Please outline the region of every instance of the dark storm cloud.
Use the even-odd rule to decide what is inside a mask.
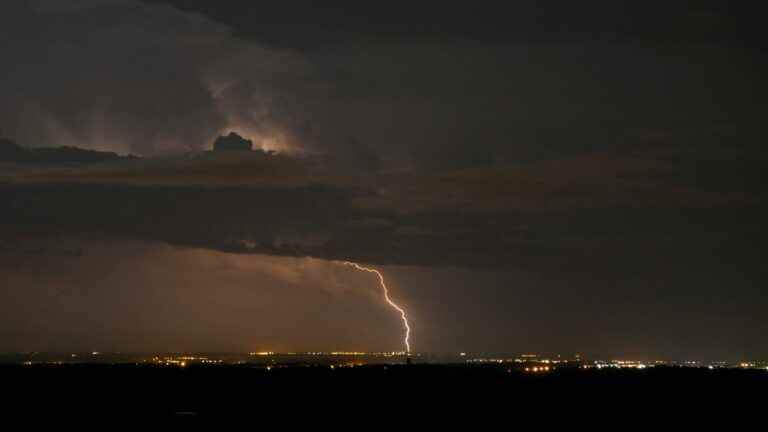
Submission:
[[[453,3],[416,2],[395,0],[384,3],[370,3],[347,0],[317,2],[310,0],[290,0],[266,4],[242,0],[228,0],[212,3],[205,0],[144,0],[148,3],[172,4],[185,10],[196,11],[233,26],[240,35],[283,46],[306,48],[343,42],[353,39],[399,39],[403,40],[426,39],[438,40],[461,39],[487,42],[560,43],[567,41],[580,43],[594,41],[685,43],[717,42],[740,46],[758,46],[759,14],[753,15],[754,10],[744,5],[734,6],[715,1],[673,1],[617,2],[606,0],[591,0],[576,2],[557,0],[520,0],[515,2]]]
[[[361,171],[380,168],[445,168],[498,165],[610,148],[630,149],[636,143],[626,139],[627,131],[662,130],[675,134],[703,124],[726,124],[738,131],[737,142],[755,134],[764,105],[765,90],[755,49],[728,32],[741,17],[722,12],[717,26],[708,26],[718,8],[649,8],[521,5],[510,9],[409,6],[297,3],[293,6],[235,2],[219,4],[179,2],[172,7],[163,2],[91,1],[10,3],[4,17],[2,55],[8,66],[3,71],[0,125],[5,135],[24,145],[69,145],[147,155],[207,148],[217,134],[234,129],[266,149],[329,155]]]
[[[675,232],[689,209],[762,206],[762,177],[765,91],[754,50],[735,36],[720,41],[705,32],[686,32],[712,20],[711,8],[671,10],[653,20],[655,11],[609,6],[604,20],[586,9],[522,7],[509,14],[447,7],[433,16],[419,5],[404,15],[400,9],[318,6],[296,9],[280,6],[238,6],[239,15],[229,13],[226,5],[211,9],[200,3],[184,3],[185,12],[164,4],[126,0],[85,0],[76,2],[12,2],[5,17],[3,53],[11,67],[4,69],[2,109],[5,134],[25,144],[72,144],[147,154],[204,148],[221,129],[233,128],[262,147],[325,157],[179,158],[133,165],[54,170],[8,168],[3,177],[18,184],[5,187],[8,224],[47,225],[58,231],[89,230],[227,250],[340,258],[353,257],[378,262],[473,265],[524,260],[528,257],[569,256],[579,247],[618,248],[623,237],[655,228]],[[272,43],[298,27],[298,36],[317,39],[315,44]],[[685,30],[655,34],[653,22],[668,30],[680,23]],[[262,44],[252,28],[263,28],[271,36]],[[417,24],[435,22],[435,31],[420,32]],[[334,23],[325,33],[308,22]],[[672,229],[655,218],[670,214]],[[264,24],[269,21],[284,24],[280,29]],[[562,33],[550,31],[568,21]],[[734,17],[722,12],[727,27]],[[374,16],[372,28],[360,23]],[[382,168],[378,177],[364,174]]]
[[[562,269],[591,268],[593,259],[610,261],[613,269],[638,266],[638,260],[671,257],[684,264],[693,260],[690,255],[711,253],[709,260],[721,255],[715,249],[738,252],[735,256],[745,256],[757,246],[752,239],[761,237],[758,220],[765,212],[765,191],[744,187],[762,176],[760,159],[749,164],[743,157],[722,155],[717,161],[698,161],[692,166],[685,153],[650,146],[641,157],[605,153],[505,168],[479,168],[437,173],[366,176],[347,175],[320,163],[277,156],[210,156],[174,161],[137,161],[130,164],[61,169],[27,169],[7,178],[3,191],[2,222],[11,233],[25,226],[45,234],[94,232],[234,252],[317,257],[327,259],[350,259],[381,264],[452,265],[474,267],[518,266],[542,269],[555,263]]]
[[[255,140],[256,145],[271,149],[294,151],[315,148],[317,139],[309,130],[308,123],[299,107],[315,95],[305,60],[298,54],[265,48],[233,38],[228,28],[196,14],[183,12],[166,6],[146,5],[133,0],[88,1],[40,2],[13,1],[4,6],[0,52],[3,59],[0,111],[0,126],[4,135],[26,146],[66,145],[146,155],[178,152],[208,148],[219,133],[235,129]]]
[[[277,124],[287,140],[311,148],[343,153],[358,149],[401,167],[440,168],[498,165],[614,148],[630,151],[637,143],[626,136],[639,130],[663,130],[681,139],[690,128],[724,124],[739,132],[734,136],[738,146],[763,129],[759,115],[765,109],[766,89],[761,76],[765,66],[749,11],[712,2],[645,2],[635,5],[603,1],[581,2],[519,2],[479,6],[393,2],[377,4],[343,1],[318,3],[298,0],[277,5],[239,1],[217,2],[153,1],[204,14],[231,27],[238,36],[260,43],[299,50],[312,69],[300,90],[291,82],[270,83],[286,97],[271,99],[270,124]],[[235,90],[230,103],[250,107],[253,90]]]
[[[201,18],[194,19],[163,8],[152,10],[121,1],[47,2],[11,2],[11,13],[4,13],[2,57],[5,65],[2,72],[2,131],[22,144],[36,146],[67,145],[114,151],[149,154],[174,148],[185,149],[199,147],[224,124],[222,118],[214,109],[210,94],[197,77],[194,69],[201,61],[195,57],[195,50],[210,50],[216,43],[220,29]]]

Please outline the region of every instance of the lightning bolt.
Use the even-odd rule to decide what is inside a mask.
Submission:
[[[379,280],[381,288],[382,288],[386,302],[394,309],[400,313],[405,330],[404,344],[406,349],[406,354],[410,354],[410,345],[409,340],[411,331],[407,317],[406,311],[392,300],[389,296],[389,292],[383,276],[378,270],[371,268],[365,267],[353,262],[346,261],[341,264],[352,267],[360,271],[362,271],[376,274]]]

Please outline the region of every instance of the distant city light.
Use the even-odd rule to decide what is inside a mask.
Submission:
[[[402,363],[407,352],[400,351],[380,352],[348,351],[281,352],[267,351],[212,355],[176,354],[159,354],[144,356],[94,351],[86,355],[69,353],[58,355],[52,354],[45,356],[40,353],[26,353],[26,358],[19,359],[17,364],[28,366],[60,366],[80,363],[105,362],[116,364],[153,365],[160,367],[187,367],[195,365],[215,367],[230,365],[254,365],[268,371],[276,367],[302,364],[324,366],[330,369],[359,367],[369,365],[382,365]],[[768,361],[744,360],[737,362],[715,361],[707,362],[687,360],[678,361],[670,360],[585,360],[573,358],[565,359],[559,355],[547,356],[536,354],[527,354],[515,356],[504,356],[474,357],[471,353],[459,352],[458,354],[446,355],[415,353],[409,356],[427,364],[452,363],[461,357],[461,362],[471,366],[498,368],[503,371],[512,372],[518,371],[538,374],[547,373],[563,369],[604,370],[622,369],[643,370],[660,367],[702,369],[713,371],[735,369],[757,371],[768,371]]]

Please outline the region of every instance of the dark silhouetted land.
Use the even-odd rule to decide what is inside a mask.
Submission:
[[[603,410],[612,412],[658,413],[722,399],[739,405],[754,400],[746,396],[768,388],[768,371],[754,370],[660,367],[644,370],[603,370],[565,369],[545,374],[533,374],[494,365],[371,365],[355,367],[304,366],[268,367],[261,365],[167,367],[152,365],[72,365],[0,366],[5,413],[27,418],[41,415],[55,419],[125,418],[133,420],[155,418],[177,421],[184,419],[262,421],[267,417],[290,423],[311,423],[333,413],[346,419],[353,414],[364,415],[372,421],[375,415],[398,416],[405,412],[422,415],[481,415],[485,418],[528,417],[537,418],[548,413],[579,412],[587,416]],[[286,412],[296,417],[283,417]]]

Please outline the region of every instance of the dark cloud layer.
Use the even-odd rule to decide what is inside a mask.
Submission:
[[[6,227],[26,226],[60,233],[95,232],[233,252],[307,256],[329,259],[352,259],[381,264],[452,265],[474,267],[528,267],[591,268],[590,259],[609,260],[609,271],[625,267],[637,267],[645,259],[663,266],[669,257],[685,266],[697,260],[687,255],[709,254],[711,260],[749,257],[759,249],[766,194],[759,184],[764,160],[749,161],[738,155],[722,154],[718,161],[691,160],[667,147],[660,151],[646,150],[644,156],[622,157],[610,152],[504,168],[482,168],[435,173],[362,176],[342,172],[319,161],[262,155],[205,155],[190,159],[128,162],[78,168],[33,168],[17,171],[3,186],[2,219]]]
[[[407,8],[339,5],[296,4],[303,7],[234,3],[227,5],[182,2],[183,11],[161,2],[87,0],[79,2],[11,2],[3,16],[3,71],[0,125],[5,135],[24,145],[69,145],[144,155],[185,152],[209,147],[217,134],[235,129],[261,147],[293,153],[329,154],[360,169],[489,166],[613,148],[630,151],[649,134],[662,133],[684,142],[692,128],[728,128],[739,144],[764,131],[759,118],[766,101],[759,51],[730,32],[744,15],[713,8],[633,8],[604,5],[601,15],[589,8],[525,6],[510,10],[446,8],[438,13],[419,5]],[[269,42],[282,37],[288,43],[298,37],[318,43],[310,45]],[[436,31],[416,32],[419,23],[434,24]],[[260,28],[270,35],[260,40]]]
[[[279,123],[272,120],[270,99],[281,97],[281,89],[269,85],[280,76],[292,89],[302,84],[305,67],[301,58],[288,52],[278,52],[234,39],[226,27],[195,14],[184,13],[169,7],[145,5],[131,0],[100,1],[90,0],[81,2],[10,2],[0,24],[3,41],[0,51],[4,61],[0,115],[4,134],[23,144],[34,146],[67,145],[145,155],[179,152],[209,148],[218,133],[235,128],[249,134],[261,147],[299,150],[296,144],[283,139]],[[245,86],[250,93],[237,96],[248,99],[252,104],[246,108],[230,101],[227,88]],[[250,81],[259,83],[261,91],[257,93]]]
[[[2,185],[0,267],[3,274],[3,330],[0,347],[17,350],[83,349],[143,350],[362,349],[398,349],[397,319],[382,308],[372,280],[340,273],[334,261],[350,259],[378,266],[385,272],[398,300],[407,305],[414,327],[415,348],[430,351],[554,351],[606,356],[725,358],[730,359],[764,355],[765,270],[762,259],[766,238],[763,222],[768,215],[765,203],[736,201],[722,206],[717,194],[691,200],[681,193],[633,206],[616,206],[610,201],[631,190],[577,200],[540,196],[549,206],[496,203],[492,210],[466,202],[448,210],[434,199],[411,208],[385,199],[372,205],[366,201],[373,192],[357,186],[258,187],[254,186],[170,186],[38,183]],[[446,195],[446,189],[431,185],[432,195]],[[334,283],[355,291],[339,291]]]
[[[710,42],[730,44],[736,46],[759,46],[759,18],[753,14],[756,10],[745,5],[734,6],[715,1],[650,1],[629,3],[600,0],[569,2],[554,0],[524,0],[520,1],[470,4],[440,4],[438,8],[433,2],[392,1],[384,3],[366,4],[350,0],[323,1],[295,0],[266,4],[240,0],[225,0],[212,4],[204,0],[144,0],[149,3],[172,4],[185,10],[201,12],[219,21],[230,24],[243,36],[280,45],[304,48],[337,43],[353,39],[399,39],[403,40],[426,39],[441,40],[458,38],[488,42],[556,43],[566,41],[582,43],[600,40],[606,41],[660,43],[693,43]]]
[[[573,2],[553,1],[466,5],[390,2],[378,5],[347,1],[327,2],[296,1],[266,5],[240,1],[219,3],[154,1],[205,14],[230,26],[240,38],[299,51],[311,66],[311,92],[291,92],[303,104],[295,105],[287,98],[280,100],[280,122],[303,145],[341,153],[360,148],[401,166],[444,168],[497,165],[605,149],[632,150],[654,135],[665,134],[678,144],[689,144],[691,130],[728,128],[737,146],[765,132],[759,115],[765,108],[766,88],[761,77],[765,62],[752,11],[711,2],[646,2],[631,5],[607,1]]]

